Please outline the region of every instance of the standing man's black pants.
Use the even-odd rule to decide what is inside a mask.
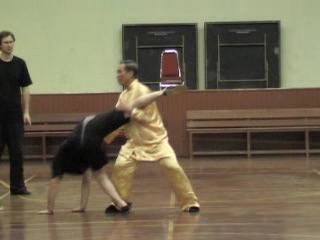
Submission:
[[[23,172],[23,152],[24,130],[23,115],[21,106],[17,106],[12,108],[5,107],[1,107],[0,112],[0,159],[6,144],[8,147],[10,162],[10,191],[17,191],[21,190],[25,188]]]

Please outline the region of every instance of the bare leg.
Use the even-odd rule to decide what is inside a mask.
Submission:
[[[105,172],[104,168],[102,168],[94,173],[96,177],[96,179],[100,186],[103,190],[106,193],[116,202],[116,206],[120,208],[127,206],[127,204],[120,196],[108,176]]]
[[[90,192],[91,173],[91,170],[87,170],[84,174],[82,180],[81,194],[80,207],[72,210],[72,212],[83,212],[86,210],[88,202],[88,200]]]
[[[47,209],[39,212],[41,214],[52,214],[54,213],[54,209],[55,201],[59,188],[60,182],[60,177],[56,177],[52,179],[51,179],[49,183],[48,196]]]

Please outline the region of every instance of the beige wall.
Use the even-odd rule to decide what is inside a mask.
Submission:
[[[282,30],[282,86],[288,88],[313,87],[320,87],[320,80],[318,76],[320,65],[320,33],[319,29],[320,17],[318,12],[320,8],[320,1],[316,0],[192,0],[163,0],[159,1],[143,0],[118,0],[114,1],[106,0],[9,0],[1,4],[0,13],[0,29],[8,29],[14,31],[17,37],[16,48],[16,54],[26,59],[34,81],[33,92],[37,93],[98,92],[121,91],[115,79],[116,66],[121,59],[121,24],[144,23],[181,23],[185,22],[198,23],[199,33],[199,88],[204,89],[204,37],[203,22],[208,21],[236,21],[281,20]]]

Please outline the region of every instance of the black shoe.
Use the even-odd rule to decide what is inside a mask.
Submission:
[[[188,210],[189,213],[195,213],[200,212],[200,207],[195,206],[191,206]]]
[[[106,208],[105,211],[106,214],[111,214],[120,213],[120,211],[115,207],[116,206],[112,204]]]
[[[128,202],[126,206],[121,208],[120,211],[122,213],[129,213],[132,208],[132,203],[130,202]]]
[[[31,195],[31,192],[30,192],[25,188],[18,190],[11,190],[11,195]]]

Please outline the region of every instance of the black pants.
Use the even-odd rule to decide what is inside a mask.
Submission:
[[[21,106],[11,108],[3,107],[0,108],[0,160],[5,146],[7,145],[8,147],[10,162],[10,187],[11,191],[17,191],[21,190],[25,188],[23,172],[23,152],[24,130],[23,115]]]

